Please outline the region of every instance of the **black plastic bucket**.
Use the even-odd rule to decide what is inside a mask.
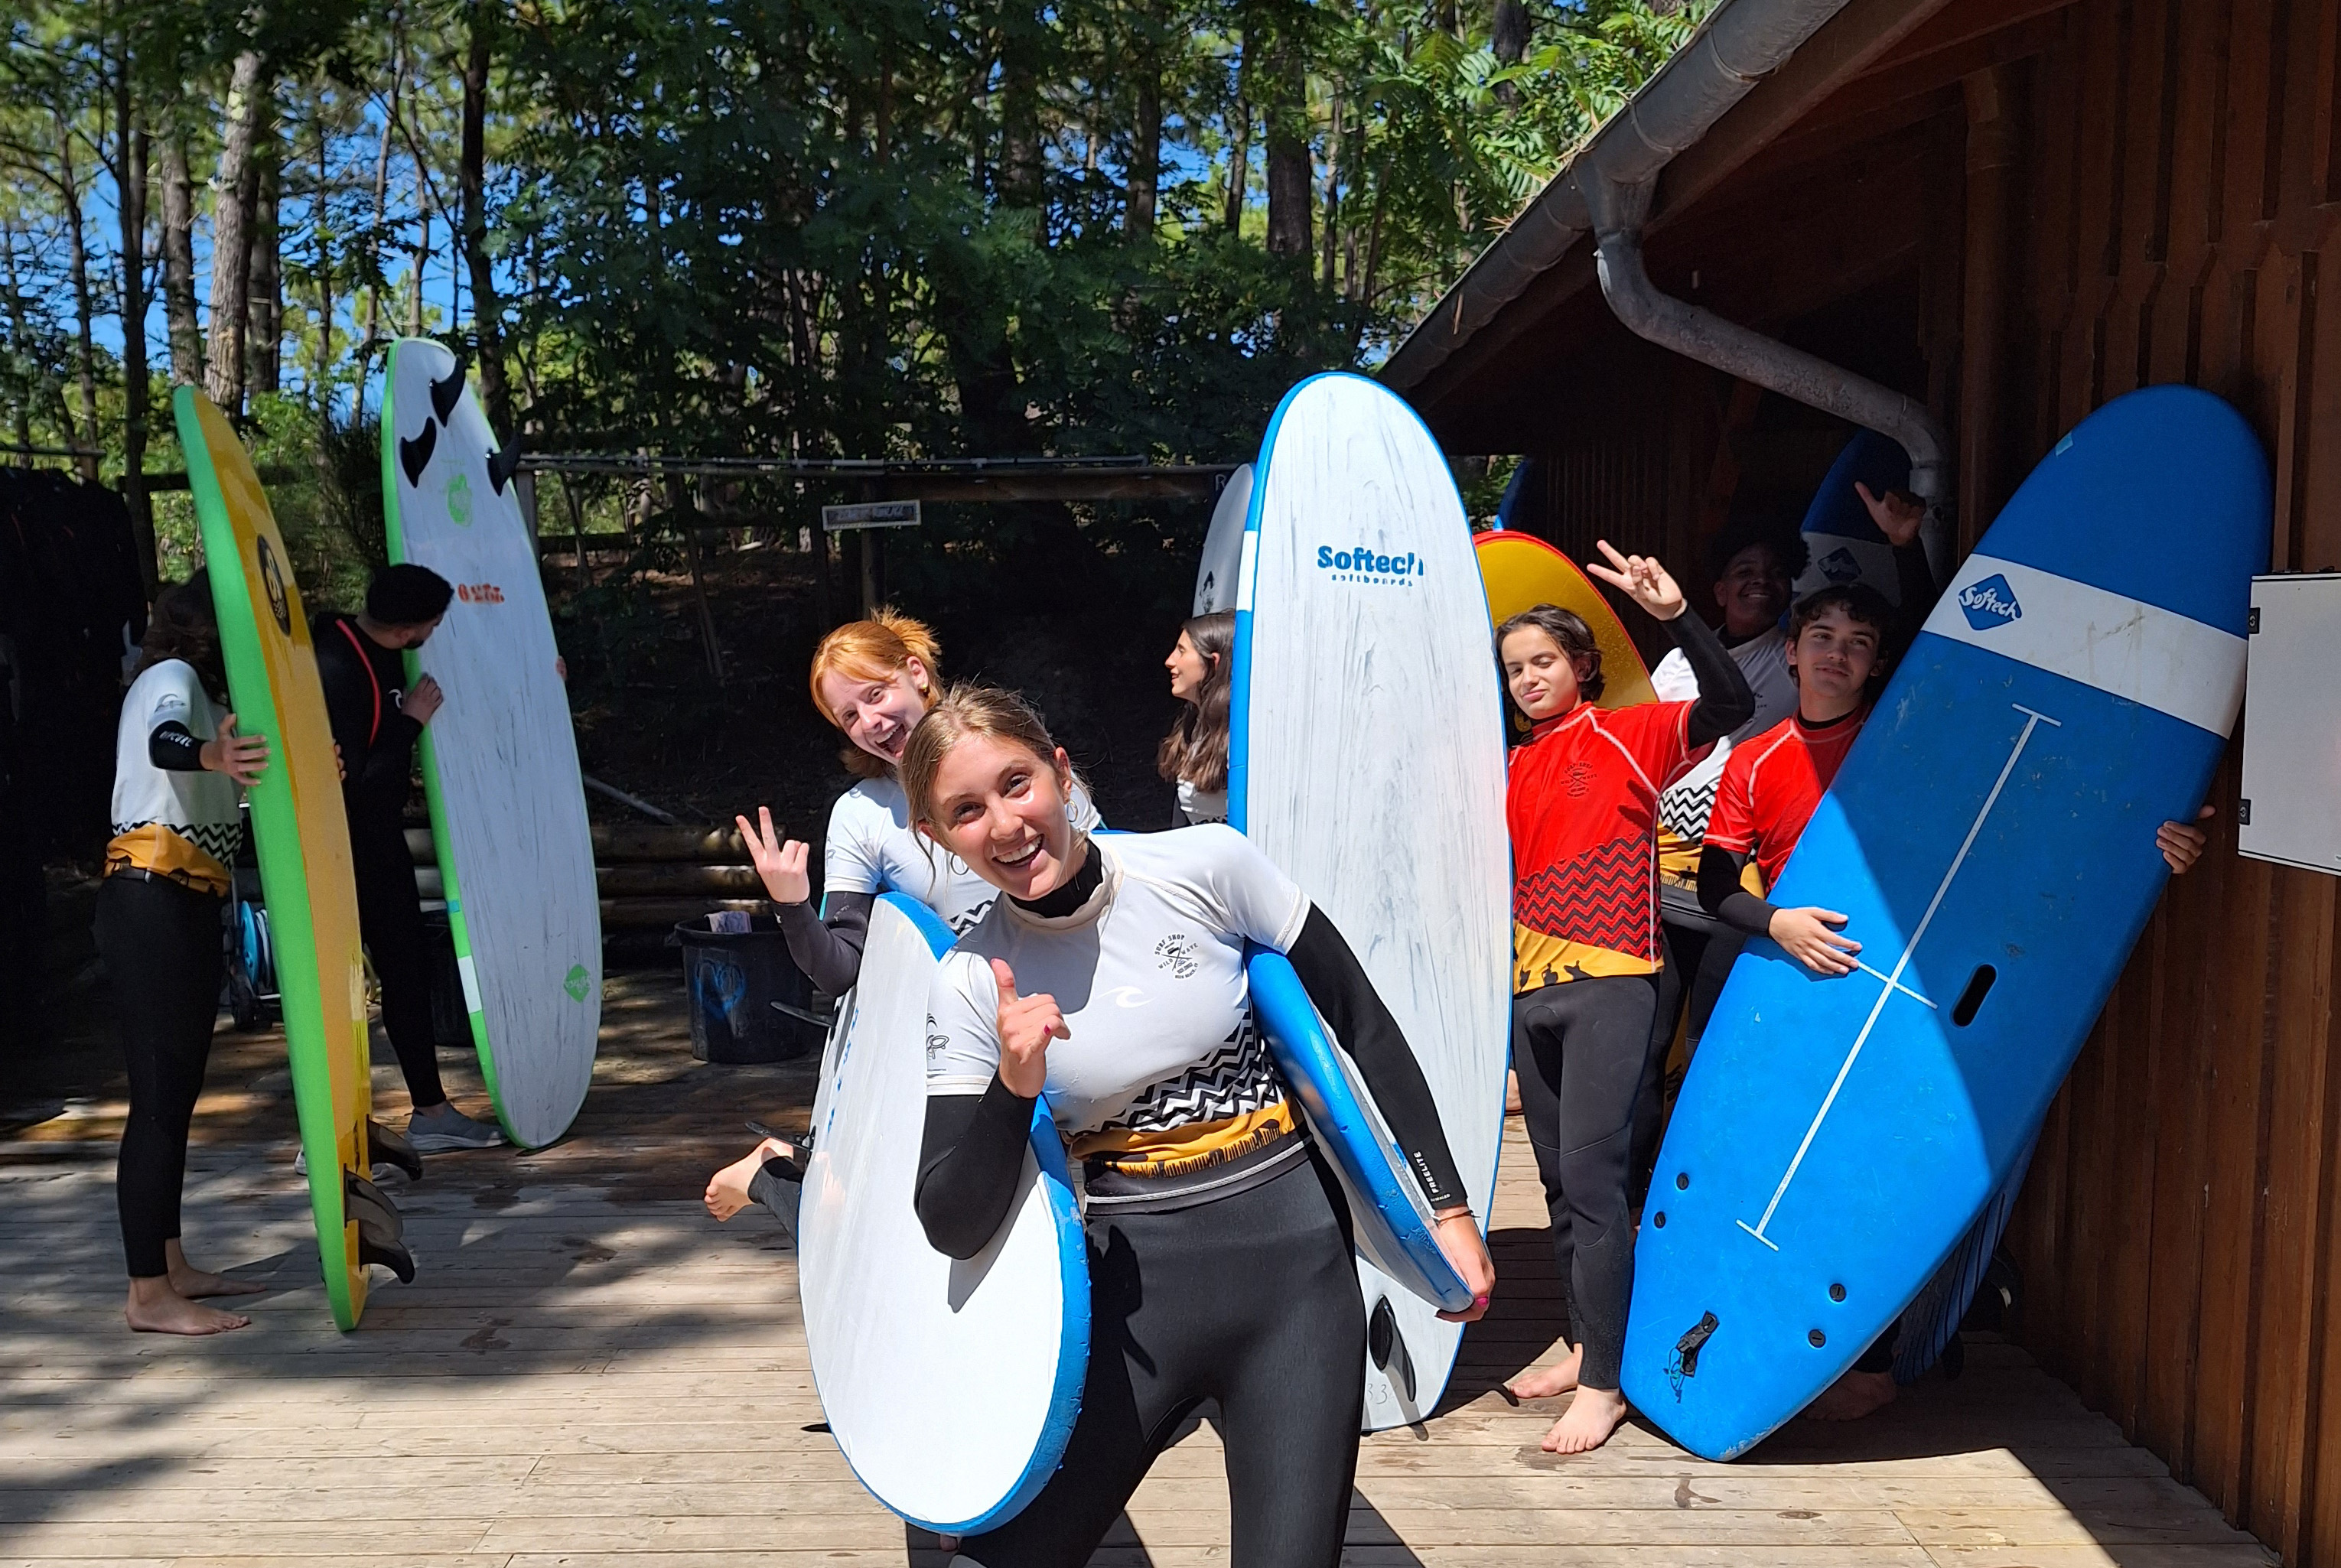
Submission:
[[[703,920],[677,924],[672,940],[682,948],[693,1057],[716,1064],[741,1065],[771,1063],[792,1059],[819,1046],[822,1036],[817,1027],[773,1004],[810,1011],[812,984],[792,959],[774,916],[755,915],[747,932],[720,932],[708,929]]]

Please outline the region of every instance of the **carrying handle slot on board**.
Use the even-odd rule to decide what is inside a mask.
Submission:
[[[1972,1022],[1997,979],[1996,969],[1990,964],[1977,967],[1952,1011],[1952,1021],[1955,1026],[1965,1027]]]

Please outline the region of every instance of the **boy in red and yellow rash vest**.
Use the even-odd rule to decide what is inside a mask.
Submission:
[[[1709,627],[1686,611],[1680,588],[1654,559],[1624,556],[1602,541],[1609,564],[1587,568],[1665,623],[1697,675],[1701,700],[1602,711],[1593,706],[1602,689],[1599,648],[1581,619],[1546,604],[1505,621],[1496,638],[1509,695],[1536,728],[1511,759],[1507,805],[1515,870],[1514,1056],[1528,1129],[1542,1178],[1560,1273],[1569,1282],[1572,1352],[1561,1364],[1517,1377],[1509,1386],[1520,1397],[1544,1397],[1578,1387],[1578,1397],[1542,1441],[1549,1452],[1581,1452],[1603,1444],[1625,1414],[1619,1373],[1631,1281],[1633,1237],[1628,1195],[1634,1111],[1649,1050],[1659,967],[1656,837],[1658,793],[1715,740],[1750,718],[1755,701],[1746,680]]]

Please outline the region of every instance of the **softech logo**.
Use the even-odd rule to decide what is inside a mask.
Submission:
[[[1369,545],[1360,544],[1346,550],[1322,544],[1316,554],[1319,570],[1333,573],[1333,580],[1411,587],[1414,579],[1426,575],[1426,566],[1412,551],[1396,555],[1375,553]]]
[[[2014,590],[2004,574],[1996,574],[1964,589],[1957,597],[1957,601],[1971,627],[1978,631],[1996,629],[2021,618],[2022,610]]]

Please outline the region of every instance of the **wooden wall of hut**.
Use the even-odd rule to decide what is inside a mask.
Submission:
[[[2145,383],[2193,382],[2234,402],[2262,433],[2275,476],[2274,570],[2341,569],[2341,300],[2319,309],[2341,211],[2341,0],[2086,0],[2027,15],[2020,46],[1977,48],[1977,74],[1899,114],[1965,120],[1938,171],[1965,191],[1949,342],[1932,278],[1903,326],[1926,346],[1929,395],[1959,438],[1963,548],[2063,432],[2106,402]],[[2240,738],[2214,789],[2213,851],[2173,883],[2047,1122],[2009,1241],[2025,1272],[2019,1336],[2047,1365],[2292,1563],[2341,1568],[2341,1085],[2334,1016],[2339,879],[2239,858],[2234,851]],[[1729,382],[1638,345],[1599,352],[1619,374],[1546,452],[1544,531],[1579,555],[1600,535],[1670,557],[1690,579],[1734,452]],[[1841,94],[1884,115],[1874,85]]]
[[[2341,1564],[2341,1081],[2333,1020],[2337,879],[2239,858],[2233,851],[2240,741],[2215,787],[2216,852],[2172,886],[2047,1121],[2013,1232],[2027,1285],[2021,1335],[2047,1365],[2293,1564]],[[2016,477],[2091,409],[2141,384],[2189,381],[2242,409],[2263,436],[2274,471],[2273,569],[2330,570],[2341,563],[2341,307],[2319,311],[2320,272],[2341,206],[2341,119],[2336,119],[2337,0],[2088,0],[2073,9],[2066,38],[2027,72],[2023,209],[2003,384]]]

